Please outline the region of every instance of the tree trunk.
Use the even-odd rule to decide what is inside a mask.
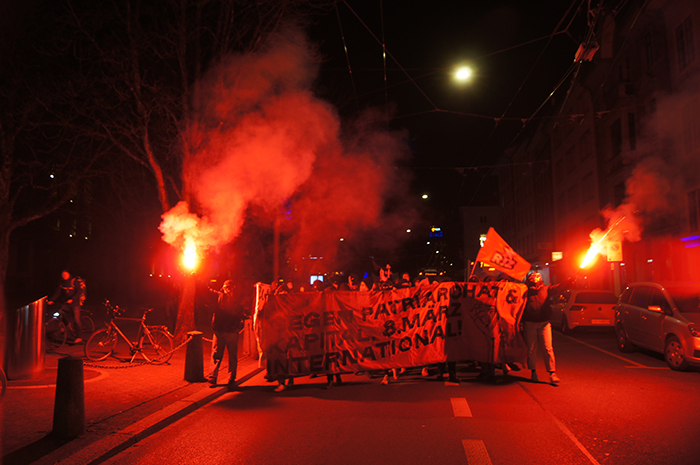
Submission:
[[[190,274],[185,277],[185,281],[182,288],[182,292],[178,308],[178,313],[175,331],[175,342],[177,346],[186,340],[187,333],[196,329],[194,315],[195,289],[195,274]]]

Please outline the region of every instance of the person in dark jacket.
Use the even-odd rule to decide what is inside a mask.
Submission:
[[[82,285],[82,279],[78,277],[73,277],[68,270],[63,270],[61,274],[61,282],[57,288],[47,301],[48,305],[58,304],[65,312],[71,323],[74,334],[74,343],[80,343],[84,341],[81,337],[83,328],[81,322],[81,310],[84,299],[84,285]]]
[[[226,280],[220,291],[211,290],[218,294],[217,307],[214,312],[212,319],[213,340],[210,366],[209,370],[208,381],[213,387],[217,385],[218,374],[225,350],[229,355],[229,378],[227,384],[228,389],[233,391],[236,387],[237,361],[237,354],[239,334],[246,316],[240,292],[236,289],[232,280]]]
[[[525,279],[528,287],[526,303],[522,318],[525,331],[525,337],[528,353],[528,367],[531,371],[531,380],[535,382],[539,381],[536,369],[536,365],[538,346],[542,347],[545,353],[544,361],[552,384],[558,384],[560,380],[556,373],[555,357],[552,344],[552,332],[550,320],[552,311],[549,300],[550,293],[554,294],[570,284],[571,280],[552,286],[545,285],[539,272],[533,272]]]

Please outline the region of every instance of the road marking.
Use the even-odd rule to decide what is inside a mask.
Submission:
[[[450,398],[451,401],[455,417],[472,417],[472,414],[468,404],[466,398]]]
[[[619,359],[628,363],[630,363],[634,366],[629,366],[625,368],[637,368],[654,369],[654,367],[650,367],[633,361],[621,356],[587,343],[571,337],[568,338],[572,340],[591,348],[611,356]]]
[[[467,461],[469,465],[491,465],[492,463],[485,445],[482,440],[463,439],[462,441],[466,456],[467,456]]]
[[[525,392],[540,406],[543,411],[557,426],[579,449],[589,460],[593,465],[600,465],[600,463],[589,453],[585,447],[566,426],[551,413],[547,410],[544,407],[529,389],[521,383],[518,383]]]

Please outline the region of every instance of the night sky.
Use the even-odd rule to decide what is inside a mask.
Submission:
[[[429,192],[451,211],[458,205],[476,205],[492,203],[495,183],[483,177],[489,174],[487,167],[498,163],[500,155],[524,126],[520,119],[531,117],[554,89],[572,63],[580,31],[585,24],[585,13],[575,10],[581,2],[542,1],[538,2],[506,1],[483,2],[465,1],[430,2],[409,0],[359,1],[342,2],[311,30],[312,39],[319,43],[323,58],[317,92],[337,105],[342,114],[350,115],[367,106],[387,107],[391,115],[390,127],[407,129],[410,135],[408,143],[412,153],[411,167],[416,172],[415,193]],[[469,83],[457,83],[451,74],[459,63],[473,67],[474,75]],[[386,67],[382,56],[382,36],[387,50]],[[502,120],[496,127],[495,118],[515,118],[519,121]],[[343,48],[343,35],[347,51],[347,58]],[[469,168],[459,172],[454,168]]]
[[[304,30],[317,48],[318,74],[310,89],[316,99],[330,103],[342,127],[353,127],[371,108],[390,132],[402,134],[401,143],[408,156],[380,155],[385,146],[353,144],[335,148],[349,165],[354,154],[383,160],[374,168],[387,179],[409,177],[411,182],[399,202],[385,192],[370,200],[391,201],[384,211],[375,211],[364,220],[362,230],[374,236],[370,248],[393,247],[402,220],[426,234],[430,226],[441,226],[454,248],[452,254],[456,259],[461,239],[459,207],[466,205],[496,205],[498,201],[493,166],[501,163],[501,155],[523,128],[523,121],[533,116],[561,81],[561,88],[542,110],[549,111],[562,97],[570,82],[561,80],[571,65],[586,24],[585,1],[572,2],[473,1],[347,0],[307,18],[312,24]],[[4,8],[2,53],[11,49],[12,44],[22,44],[21,29],[10,25],[29,24],[33,13],[45,12],[36,8],[42,1],[30,2]],[[358,217],[349,209],[345,218],[327,218],[326,224],[307,221],[306,230],[329,240],[328,249],[338,245],[336,234],[355,233],[348,221]],[[425,266],[423,257],[410,251],[397,254],[378,254],[378,260],[391,259],[405,268]],[[323,189],[306,189],[305,201],[296,190],[295,218],[314,199],[329,197]],[[467,64],[475,71],[470,83],[458,83],[452,78],[456,66]],[[341,176],[358,170],[341,170],[339,165],[327,164],[323,173]],[[349,254],[366,258],[372,253],[345,245]],[[319,244],[319,238],[309,233],[300,244]],[[321,218],[309,209],[306,220]],[[324,211],[337,213],[336,203]],[[386,45],[386,60],[383,56],[382,42]],[[339,195],[339,202],[353,194]],[[269,228],[270,220],[257,226]],[[378,141],[388,142],[375,132]],[[370,205],[362,198],[360,206]]]

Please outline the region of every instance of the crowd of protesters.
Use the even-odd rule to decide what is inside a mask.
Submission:
[[[397,276],[392,273],[391,265],[379,268],[376,275],[367,275],[362,279],[352,273],[346,276],[340,274],[332,276],[328,283],[318,280],[308,287],[296,286],[292,280],[281,280],[273,285],[272,293],[303,292],[364,291],[397,289],[406,287],[421,286],[450,280],[444,276],[420,276],[412,280],[408,273],[404,272]],[[540,274],[535,272],[525,282],[528,286],[529,290],[525,297],[528,314],[532,313],[531,308],[536,307],[541,310],[536,324],[523,320],[524,331],[528,352],[528,367],[532,372],[531,378],[534,383],[538,381],[534,362],[539,348],[545,353],[546,367],[553,385],[559,383],[559,379],[554,370],[554,355],[551,343],[551,326],[547,326],[550,312],[547,302],[542,303],[541,280]],[[447,362],[419,368],[422,376],[426,377],[436,374],[440,380],[447,374],[449,383],[459,383],[456,362]],[[469,365],[479,371],[478,379],[494,379],[496,368],[503,370],[504,374],[510,371],[520,371],[518,364],[490,364],[467,361]],[[382,376],[382,384],[388,384],[390,379],[396,380],[407,372],[406,367],[369,374]],[[326,389],[342,383],[341,374],[327,375]],[[293,385],[294,378],[279,381],[278,391]],[[469,281],[491,281],[492,277],[481,278],[473,274]],[[517,281],[505,275],[500,275],[497,280]],[[550,297],[547,291],[545,298]],[[536,326],[537,330],[530,328]]]
[[[328,282],[317,280],[308,286],[298,285],[291,279],[282,279],[272,284],[273,288],[272,292],[276,294],[292,292],[313,292],[338,290],[343,291],[363,291],[386,290],[417,286],[422,286],[437,282],[443,282],[449,280],[441,276],[419,276],[412,280],[408,272],[404,272],[399,275],[392,274],[391,265],[387,265],[378,269],[378,273],[373,275],[366,273],[364,278],[359,278],[358,274],[352,273],[347,275],[339,274],[331,276]]]

